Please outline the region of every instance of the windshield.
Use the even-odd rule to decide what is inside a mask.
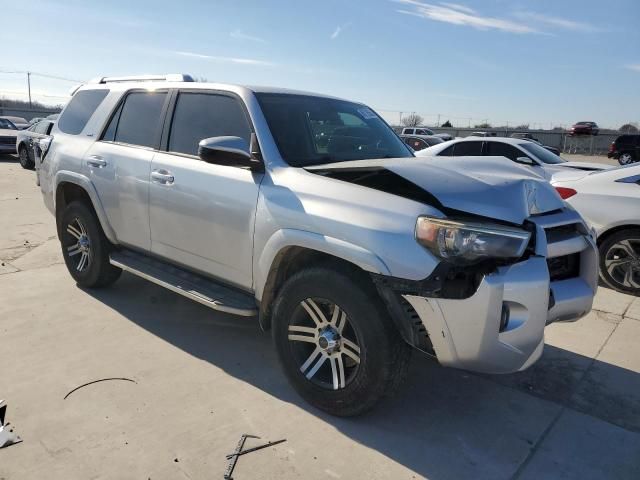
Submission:
[[[558,156],[541,146],[535,143],[527,143],[523,143],[519,145],[522,148],[536,156],[541,162],[548,164],[559,164],[567,161]]]
[[[9,120],[0,118],[0,129],[8,129],[17,130],[17,127],[10,121]]]
[[[302,167],[344,161],[414,156],[410,150],[395,133],[375,112],[363,105],[335,99],[291,94],[278,94],[258,93],[256,95],[281,155],[288,164],[297,167]]]

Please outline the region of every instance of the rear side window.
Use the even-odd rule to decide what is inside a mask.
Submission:
[[[76,135],[80,134],[95,111],[110,91],[102,89],[100,90],[83,90],[76,93],[71,100],[58,121],[58,128],[63,132],[69,134]]]
[[[453,156],[454,154],[454,150],[455,144],[446,148],[439,153],[438,156]]]
[[[103,139],[107,140],[107,135],[114,135],[114,142],[154,148],[159,144],[162,121],[162,112],[167,96],[167,92],[133,92],[127,96],[119,114],[114,115]],[[111,125],[117,120],[117,126]]]
[[[454,148],[453,156],[478,156],[482,155],[482,146],[483,142],[479,141],[468,141],[466,142],[461,142],[457,143],[453,146]]]
[[[169,151],[197,156],[199,142],[207,138],[221,136],[236,136],[244,139],[249,143],[251,134],[251,129],[244,111],[239,102],[236,98],[224,95],[201,93],[180,93],[177,100],[171,127],[168,147]]]
[[[51,123],[52,122],[46,121],[41,121],[34,126],[36,127],[32,130],[36,133],[41,134],[48,134],[50,129]]]
[[[511,145],[499,142],[487,142],[487,151],[486,155],[491,156],[502,156],[514,161],[519,157],[526,157],[527,155]]]

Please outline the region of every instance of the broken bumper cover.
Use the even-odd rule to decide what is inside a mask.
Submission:
[[[475,294],[466,299],[430,298],[412,295],[403,295],[416,311],[427,331],[438,359],[441,365],[486,373],[509,373],[526,369],[538,360],[542,353],[544,345],[544,329],[546,325],[555,321],[575,321],[590,311],[596,287],[597,273],[597,256],[594,243],[585,237],[585,246],[581,253],[580,273],[577,277],[551,282],[546,258],[542,256],[533,256],[526,260],[513,265],[499,268],[495,273],[485,276]],[[508,322],[501,332],[501,319],[504,308],[510,313]]]

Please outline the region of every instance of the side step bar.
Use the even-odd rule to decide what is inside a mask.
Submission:
[[[200,303],[212,309],[242,316],[254,316],[258,314],[254,298],[249,294],[221,284],[215,281],[148,256],[128,250],[117,251],[110,254],[110,263],[115,266]]]

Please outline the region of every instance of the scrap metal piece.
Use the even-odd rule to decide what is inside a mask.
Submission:
[[[254,447],[227,455],[226,458],[229,459],[259,450],[275,445],[282,443],[286,441],[286,439],[282,439],[275,441],[271,441],[265,444]]]
[[[0,448],[3,448],[22,442],[22,440],[18,435],[14,433],[12,428],[8,428],[10,423],[5,424],[5,420],[7,407],[5,400],[0,400]]]
[[[252,435],[247,434],[243,434],[240,439],[238,443],[234,452],[236,454],[229,458],[229,462],[227,468],[224,474],[224,480],[233,480],[232,474],[237,462],[238,455],[242,450],[245,442],[247,438],[254,438],[259,439],[260,437]]]

